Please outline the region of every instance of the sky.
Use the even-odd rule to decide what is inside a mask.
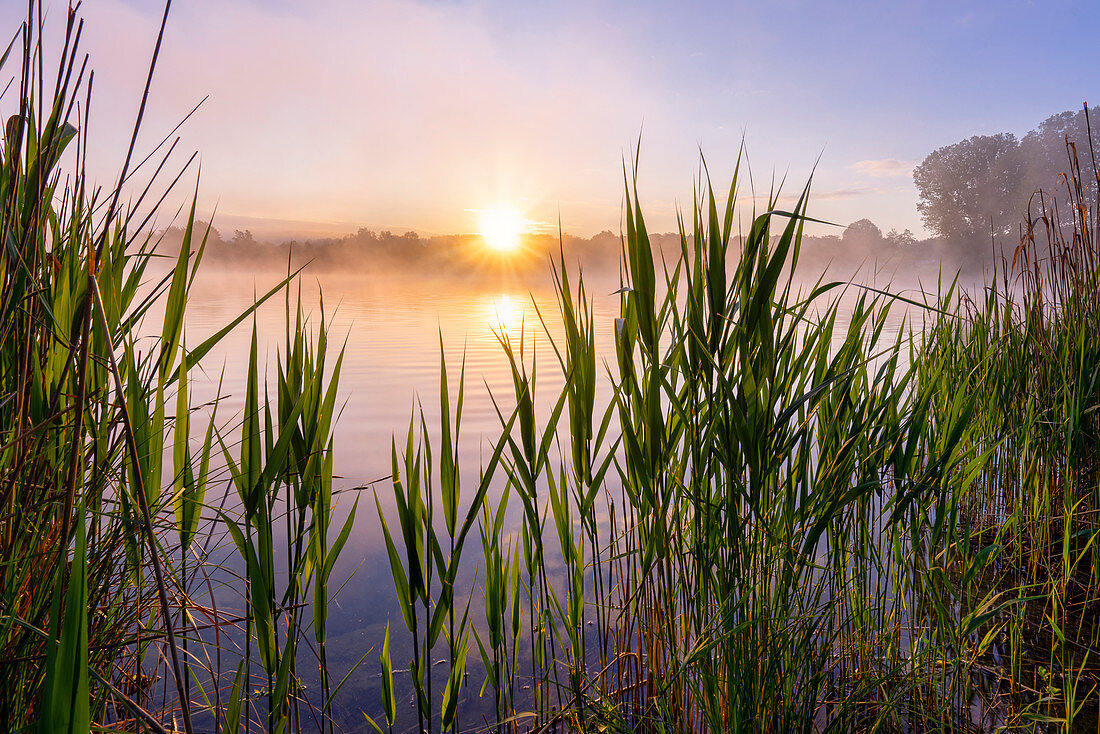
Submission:
[[[205,97],[200,109],[180,128],[180,151],[200,153],[199,209],[225,233],[250,227],[258,236],[339,234],[365,227],[432,234],[475,232],[480,210],[514,208],[537,229],[588,236],[602,230],[620,231],[625,165],[631,166],[640,139],[638,187],[650,231],[674,231],[678,207],[688,209],[704,162],[717,190],[726,190],[743,140],[751,175],[740,191],[745,208],[782,179],[786,193],[797,195],[812,172],[810,215],[842,225],[866,216],[884,229],[923,231],[910,170],[932,150],[975,135],[1006,131],[1021,135],[1054,113],[1100,100],[1095,41],[1100,35],[1100,2],[828,2],[498,2],[491,0],[174,0],[139,143],[139,153],[147,152]],[[83,46],[95,71],[89,140],[91,168],[104,184],[116,177],[126,150],[164,4],[147,0],[85,0]],[[0,3],[0,29],[15,32],[25,12],[25,2]],[[47,36],[57,42],[67,4],[45,0]],[[11,91],[0,100],[0,113],[11,114]]]

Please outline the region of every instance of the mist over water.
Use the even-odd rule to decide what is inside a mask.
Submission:
[[[507,396],[511,388],[507,362],[497,337],[525,338],[527,350],[533,349],[539,361],[555,359],[536,308],[550,315],[558,309],[552,293],[504,284],[479,285],[443,279],[361,273],[345,274],[330,272],[311,278],[307,272],[297,280],[291,296],[291,309],[300,290],[304,310],[314,325],[319,322],[323,309],[331,340],[345,347],[341,378],[342,411],[336,438],[337,472],[351,482],[364,483],[389,474],[391,434],[402,433],[418,400],[430,417],[437,413],[441,338],[455,386],[464,358],[466,367],[466,399],[462,428],[467,435],[491,433],[501,426],[488,397],[488,389]],[[282,275],[235,268],[209,268],[196,281],[196,289],[188,316],[188,338],[196,341],[216,331],[250,305],[255,293],[264,294]],[[239,409],[241,402],[235,381],[243,378],[251,335],[249,323],[243,323],[209,355],[207,365],[226,364],[226,408]],[[256,322],[261,350],[272,364],[284,334],[285,300],[277,295],[259,309]],[[605,321],[608,344],[619,305],[617,296],[594,297],[597,319]],[[540,397],[561,389],[550,369],[539,383]],[[207,373],[215,383],[219,375]]]
[[[523,341],[527,361],[537,364],[536,403],[549,407],[564,384],[551,341],[562,339],[549,252],[527,258],[538,261],[519,272],[494,265],[458,273],[423,262],[346,262],[342,267],[330,260],[302,264],[288,296],[279,293],[259,308],[255,317],[240,324],[203,361],[207,385],[195,384],[196,395],[212,399],[224,364],[222,415],[240,411],[253,320],[256,326],[261,353],[272,370],[277,352],[284,349],[287,296],[292,316],[298,297],[314,328],[324,314],[331,341],[345,347],[340,386],[341,408],[336,435],[336,471],[345,486],[361,486],[389,475],[391,438],[402,440],[412,412],[422,407],[430,425],[437,419],[441,341],[454,388],[465,362],[465,398],[462,432],[474,465],[481,437],[496,435],[502,425],[489,393],[498,396],[501,410],[511,409],[511,376],[500,338]],[[195,282],[187,315],[187,343],[196,344],[216,332],[287,276],[287,263],[274,253],[267,257],[218,258],[216,252],[205,261]],[[821,282],[841,281],[846,301],[868,292],[863,286],[891,292],[913,301],[934,303],[941,276],[945,288],[956,275],[931,265],[926,268],[904,268],[894,262],[879,263],[865,248],[844,259],[814,257],[812,237],[795,274],[805,295]],[[565,257],[574,283],[579,269],[595,316],[597,353],[613,362],[615,318],[620,316],[620,277],[617,264],[604,257],[581,260]],[[896,331],[906,318],[919,327],[921,310],[901,301],[894,303],[891,320]],[[679,253],[679,236],[655,235],[670,269]],[[980,276],[962,276],[965,286],[977,286]]]

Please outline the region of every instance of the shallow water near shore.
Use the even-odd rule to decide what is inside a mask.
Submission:
[[[369,730],[360,709],[377,718],[379,708],[378,651],[387,621],[391,622],[391,646],[395,669],[407,668],[408,651],[374,500],[375,492],[385,512],[392,512],[391,440],[403,446],[410,419],[422,408],[429,427],[438,422],[441,341],[454,394],[465,362],[464,398],[460,442],[464,498],[475,489],[481,466],[502,426],[498,410],[510,411],[513,405],[511,375],[499,339],[523,340],[526,356],[539,364],[535,400],[544,411],[559,395],[564,382],[539,312],[559,340],[558,306],[548,283],[487,282],[481,285],[399,276],[326,273],[314,278],[306,272],[291,286],[291,312],[300,293],[304,310],[315,330],[323,310],[333,348],[344,347],[334,444],[336,522],[342,523],[356,498],[360,498],[354,528],[334,571],[335,584],[342,584],[329,615],[329,664],[337,682],[366,654],[366,661],[350,676],[336,702],[338,718],[346,731]],[[186,324],[188,344],[198,343],[236,317],[283,277],[279,272],[208,268],[199,275],[190,298]],[[221,387],[218,423],[227,425],[226,438],[237,441],[253,319],[247,320],[226,337],[203,361],[203,371],[193,376],[192,405],[211,401]],[[284,350],[286,297],[280,292],[259,309],[254,320],[261,353],[272,371],[277,351]],[[613,355],[612,336],[619,305],[615,280],[603,279],[592,288],[596,322],[605,326],[595,335],[598,352]],[[492,714],[492,702],[476,700],[481,681],[470,681],[465,690],[465,715]],[[473,547],[456,591],[464,596],[478,593]],[[411,689],[405,674],[396,673],[399,706],[408,703]],[[218,502],[228,483],[212,483],[208,502]],[[605,371],[599,392],[605,405],[611,390]],[[229,591],[218,595],[230,607],[244,604]],[[307,687],[317,677],[304,672]],[[491,503],[499,496],[499,488],[490,492]]]
[[[499,411],[510,412],[514,401],[508,362],[500,339],[523,340],[526,358],[536,364],[535,410],[546,417],[564,383],[551,340],[561,341],[559,309],[550,282],[525,283],[498,279],[482,283],[454,282],[438,277],[419,279],[404,275],[323,273],[312,277],[308,271],[296,280],[289,294],[291,314],[300,295],[304,311],[316,329],[323,310],[332,345],[344,347],[334,444],[338,522],[360,498],[355,526],[334,573],[335,582],[342,585],[329,616],[329,665],[337,682],[365,656],[363,663],[350,675],[335,703],[337,717],[346,731],[368,730],[362,710],[377,718],[381,706],[377,655],[387,620],[391,625],[391,651],[396,669],[408,668],[409,647],[402,627],[374,500],[376,493],[384,512],[392,512],[391,440],[402,446],[413,412],[423,409],[428,426],[438,426],[441,340],[454,396],[464,361],[465,375],[460,456],[465,497],[476,487],[479,470],[502,426]],[[280,292],[207,354],[191,388],[193,406],[211,400],[222,386],[218,423],[227,425],[226,438],[237,439],[253,320],[261,351],[271,371],[286,334],[287,299]],[[242,268],[204,268],[194,285],[187,314],[187,343],[197,343],[235,318],[286,274]],[[614,361],[614,329],[620,306],[617,276],[604,273],[586,280],[594,314],[598,359]],[[472,675],[464,690],[463,717],[493,716],[490,698],[479,699],[480,663],[471,664]],[[472,548],[456,592],[472,600],[471,613],[475,620],[480,590],[476,554]],[[600,365],[596,399],[601,411],[611,397],[610,365]],[[895,306],[888,323],[889,342],[905,326],[908,310]],[[405,674],[394,677],[399,706],[409,703],[412,690]],[[219,595],[226,606],[244,605],[231,591]],[[518,501],[508,508],[513,526],[520,526]],[[224,482],[212,485],[209,503],[227,489]],[[838,323],[837,338],[843,340],[846,324]],[[316,675],[302,672],[307,689]],[[490,503],[498,501],[499,487],[489,493]]]

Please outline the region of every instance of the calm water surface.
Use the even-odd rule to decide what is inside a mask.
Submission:
[[[422,404],[430,430],[438,428],[441,336],[446,354],[452,402],[456,398],[461,365],[465,358],[465,390],[460,447],[466,499],[474,492],[482,462],[501,427],[491,394],[506,412],[514,405],[510,368],[499,338],[523,339],[528,362],[536,361],[536,400],[546,414],[560,392],[563,382],[557,360],[538,314],[540,310],[556,340],[558,305],[549,283],[527,283],[497,279],[484,282],[449,282],[437,278],[425,281],[413,277],[329,274],[301,279],[302,306],[316,328],[323,308],[329,330],[331,363],[341,345],[345,348],[338,401],[342,408],[334,432],[336,488],[351,490],[340,495],[337,522],[342,522],[357,495],[361,498],[354,529],[333,575],[337,584],[349,579],[339,593],[330,616],[329,659],[336,681],[373,645],[377,646],[340,692],[341,717],[346,730],[367,730],[360,709],[379,715],[378,651],[386,621],[390,619],[394,666],[401,669],[410,652],[395,597],[372,490],[376,489],[385,511],[392,512],[392,488],[389,482],[392,437],[402,446],[411,416]],[[188,307],[186,343],[195,345],[227,324],[282,278],[277,272],[209,269],[198,277]],[[204,371],[191,387],[193,405],[214,397],[224,367],[218,425],[230,424],[229,436],[238,437],[252,327],[249,319],[204,358]],[[617,275],[591,282],[598,352],[613,355],[612,336],[619,303]],[[285,337],[285,299],[278,294],[260,308],[255,321],[260,349],[271,376]],[[476,701],[481,676],[470,676],[466,709],[491,711],[492,701]],[[471,562],[465,589],[475,594],[470,616],[480,617],[479,590]],[[411,686],[396,676],[399,707],[408,706]],[[217,500],[225,484],[211,488],[208,502]],[[406,723],[416,718],[412,707],[398,715]],[[472,562],[481,548],[473,541],[467,554]],[[609,385],[605,372],[604,405]],[[440,683],[447,673],[439,666]]]
[[[332,273],[301,278],[300,289],[304,309],[316,328],[323,309],[329,329],[332,363],[341,343],[345,349],[339,392],[342,408],[334,433],[336,487],[347,491],[340,495],[336,522],[342,522],[357,495],[361,498],[354,530],[334,574],[337,583],[349,580],[337,596],[330,618],[330,666],[337,681],[369,650],[374,649],[341,691],[339,716],[346,731],[368,730],[360,711],[381,715],[377,652],[387,619],[391,620],[393,666],[401,669],[411,653],[395,598],[373,494],[375,487],[385,511],[392,513],[392,488],[388,482],[393,434],[402,445],[413,412],[422,404],[430,430],[437,430],[441,336],[444,344],[454,401],[461,364],[465,358],[465,396],[460,447],[466,498],[473,494],[481,464],[501,426],[491,394],[506,412],[513,406],[511,375],[499,338],[524,339],[528,363],[536,360],[536,401],[544,420],[563,383],[557,360],[539,316],[540,310],[554,339],[560,339],[557,303],[549,282],[528,283],[495,278],[477,282],[453,282],[438,278]],[[225,325],[282,278],[277,272],[209,268],[198,277],[188,308],[186,343],[195,345]],[[242,324],[204,359],[204,376],[197,376],[192,388],[193,405],[213,397],[224,368],[219,425],[230,425],[229,436],[238,436],[251,336],[251,320]],[[619,315],[618,275],[610,274],[587,280],[596,326],[596,348],[602,359],[613,358],[614,318]],[[255,321],[261,353],[272,376],[285,333],[285,299],[279,294],[259,309]],[[470,617],[480,619],[480,591],[473,568],[479,545],[470,544],[465,589],[474,595]],[[477,701],[480,671],[469,680],[464,708],[480,721],[480,711],[491,715],[491,700]],[[396,678],[400,722],[416,720],[407,675]],[[610,382],[604,369],[597,409],[607,405]],[[226,488],[224,484],[211,489],[211,502]],[[890,324],[895,332],[903,314],[899,311]],[[445,666],[439,666],[439,683],[446,674]],[[847,324],[837,324],[841,337]]]

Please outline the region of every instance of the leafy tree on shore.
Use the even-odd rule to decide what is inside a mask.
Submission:
[[[1092,149],[1100,149],[1100,131],[1091,130],[1092,148],[1089,144],[1089,124],[1084,110],[1064,112],[1051,116],[1021,139],[1010,133],[974,137],[938,149],[929,154],[913,173],[919,196],[918,208],[928,229],[936,236],[975,252],[992,237],[1012,245],[1017,237],[1020,213],[1026,211],[1034,193],[1041,184],[1047,186],[1067,170],[1067,143],[1074,144],[1082,164],[1091,160]],[[1095,181],[1087,182],[1089,200],[1095,198]],[[1092,120],[1100,122],[1100,106],[1090,109]],[[1031,215],[1038,216],[1038,209],[1033,206]]]
[[[927,227],[938,236],[965,243],[987,238],[991,231],[1002,237],[1014,230],[1019,213],[1026,198],[1022,192],[1023,172],[1019,141],[1013,134],[1002,133],[990,136],[978,136],[932,151],[914,171],[914,178],[920,197],[918,208]]]

